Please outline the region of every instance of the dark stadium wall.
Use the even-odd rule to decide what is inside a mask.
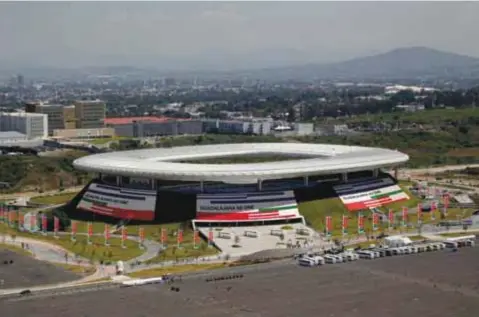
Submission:
[[[158,223],[163,223],[182,222],[195,219],[196,215],[196,194],[192,193],[184,193],[167,190],[159,190],[157,196],[155,211],[155,217],[154,221]]]

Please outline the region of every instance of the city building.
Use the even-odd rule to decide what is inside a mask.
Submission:
[[[0,113],[0,131],[15,131],[26,135],[27,139],[40,139],[48,137],[48,122],[46,114],[34,113],[18,112],[13,113]]]
[[[320,126],[316,129],[319,135],[332,136],[339,135],[339,136],[348,134],[351,132],[348,127],[347,125],[343,124],[338,125],[334,124],[325,124]]]
[[[25,103],[25,112],[30,113],[46,114],[48,122],[48,134],[52,135],[54,129],[65,129],[64,114],[64,106],[56,104],[45,104],[40,102],[38,103]]]
[[[106,106],[104,102],[100,100],[83,100],[79,101],[75,101],[74,103],[76,123],[76,129],[83,129],[102,128],[105,126],[104,122],[106,115]]]
[[[245,134],[266,135],[271,133],[272,125],[272,121],[270,120],[257,119],[239,120],[221,120],[207,120],[203,121],[203,131],[207,133],[213,133],[236,134]]]
[[[97,128],[93,129],[65,129],[57,130],[59,129],[53,131],[53,137],[57,138],[74,139],[81,139],[104,138],[110,138],[115,136],[115,130],[112,128]]]
[[[312,123],[295,123],[294,126],[294,131],[296,135],[310,135],[314,133],[314,124]]]

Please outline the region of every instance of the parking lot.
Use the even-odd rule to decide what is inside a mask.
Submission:
[[[381,258],[376,260],[361,260],[352,262],[308,268],[299,266],[294,262],[279,264],[265,264],[253,267],[241,267],[213,272],[207,274],[221,276],[242,272],[245,277],[207,283],[204,277],[186,277],[175,286],[179,288],[179,292],[171,291],[169,285],[151,285],[135,288],[123,288],[61,296],[51,296],[19,301],[0,301],[0,310],[7,316],[50,316],[52,306],[63,315],[70,317],[112,315],[119,317],[152,316],[158,315],[175,317],[194,316],[262,316],[267,317],[316,316],[363,316],[400,317],[404,316],[469,317],[479,314],[478,267],[479,248],[463,248],[459,252],[441,251]]]
[[[30,257],[6,250],[0,250],[0,289],[15,288],[20,287],[33,286],[45,284],[50,284],[74,280],[79,278],[78,275],[68,272],[57,266],[41,261],[36,260]]]

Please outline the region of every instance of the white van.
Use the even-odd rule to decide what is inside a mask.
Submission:
[[[369,251],[364,250],[362,251],[358,251],[357,253],[361,259],[374,259],[375,257],[374,253]]]
[[[324,259],[327,264],[336,264],[337,262],[337,258],[332,255],[329,254],[324,256]]]

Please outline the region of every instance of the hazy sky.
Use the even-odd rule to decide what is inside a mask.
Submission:
[[[479,57],[478,25],[479,3],[467,2],[233,2],[79,2],[72,3],[3,2],[0,6],[0,63],[15,65],[67,66],[120,65],[143,66],[156,66],[162,68],[237,68],[337,61],[408,46],[426,46]]]

